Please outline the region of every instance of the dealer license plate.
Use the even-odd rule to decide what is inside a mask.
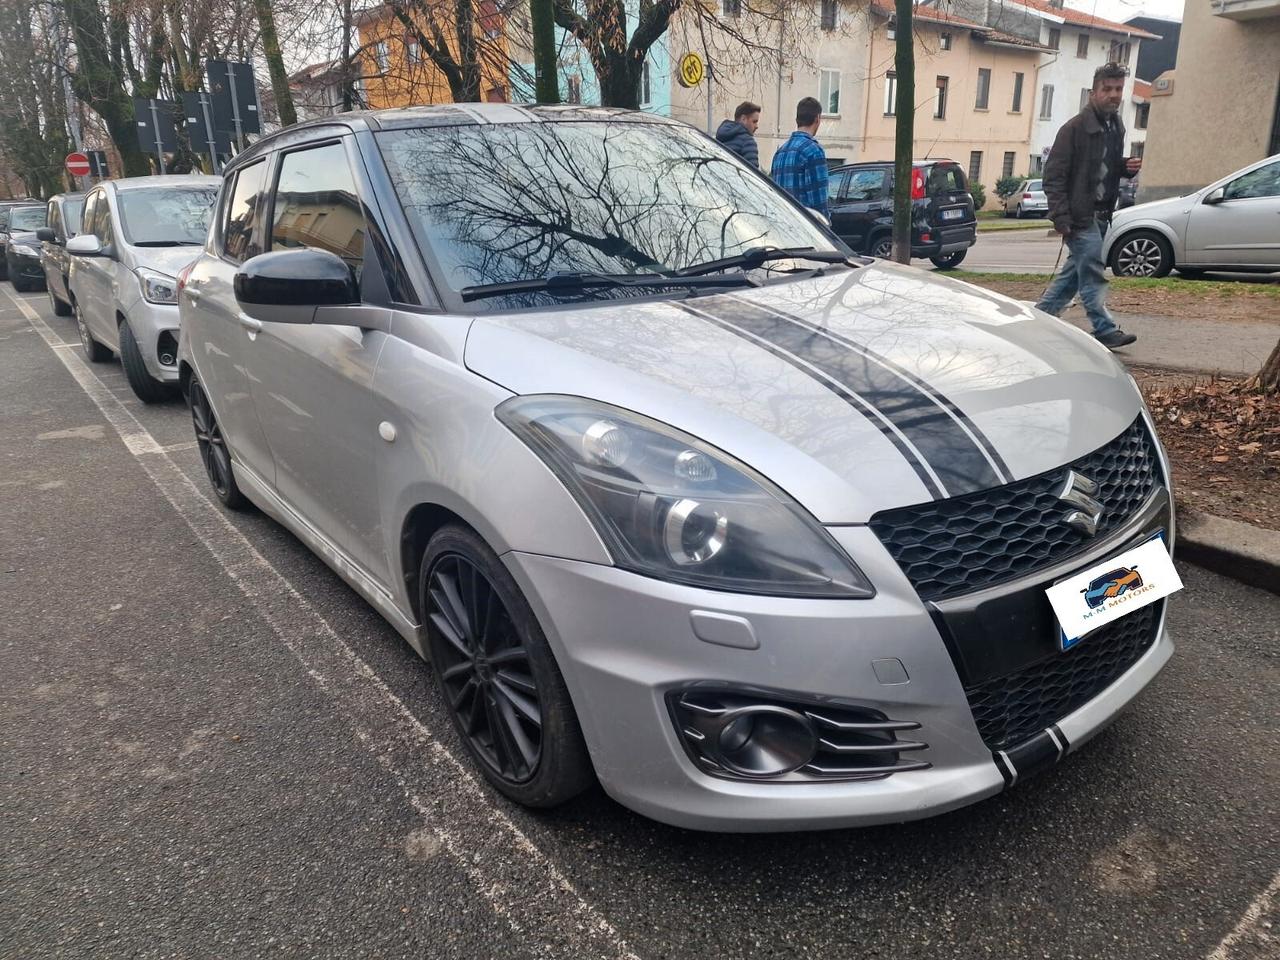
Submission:
[[[1060,626],[1060,647],[1064,650],[1071,648],[1089,633],[1181,589],[1182,584],[1174,566],[1162,533],[1047,588],[1046,593]]]
[[[961,209],[951,209],[942,211],[942,220],[956,220],[962,218],[964,211]]]

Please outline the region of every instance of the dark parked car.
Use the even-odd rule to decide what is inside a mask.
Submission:
[[[912,257],[929,258],[938,268],[949,269],[958,265],[976,240],[976,215],[964,172],[958,164],[950,159],[913,161],[911,186],[912,206]],[[857,252],[883,258],[890,257],[892,240],[894,172],[892,161],[849,164],[837,168],[831,172],[831,217],[833,230]]]
[[[66,241],[80,233],[85,194],[81,193],[57,194],[49,200],[46,227],[36,233],[42,242],[41,262],[51,307],[56,315],[68,317],[71,313],[71,299],[68,283],[70,260],[65,248]]]
[[[17,291],[24,292],[44,284],[44,274],[40,262],[40,251],[36,231],[45,225],[46,207],[42,204],[12,206],[0,212],[4,224],[3,231],[6,236],[4,255],[5,277],[10,280]]]
[[[4,257],[8,242],[8,211],[17,206],[27,206],[40,203],[32,197],[24,200],[10,200],[0,201],[0,280],[7,279],[7,275],[5,272]]]

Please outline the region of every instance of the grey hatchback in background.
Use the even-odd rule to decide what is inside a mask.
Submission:
[[[82,192],[53,195],[48,202],[46,226],[36,233],[41,243],[41,264],[51,308],[56,316],[68,316],[72,313],[69,283],[70,257],[66,250],[66,242],[79,233],[85,196]]]
[[[596,778],[614,799],[643,814],[685,827],[720,830],[788,830],[901,821],[936,814],[996,794],[1080,747],[1137,695],[1172,655],[1162,601],[1132,605],[1120,619],[1068,641],[1044,592],[1063,578],[1116,568],[1121,551],[1174,535],[1167,465],[1137,389],[1123,367],[1089,336],[1008,298],[893,263],[866,264],[758,172],[692,128],[648,113],[487,104],[342,114],[266,136],[231,162],[205,249],[179,277],[180,374],[211,489],[228,508],[254,503],[301,539],[370,602],[432,666],[444,708],[473,763],[502,794],[533,807],[563,803]]]
[[[85,195],[81,233],[64,245],[70,257],[69,294],[85,353],[92,362],[105,362],[118,351],[132,391],[146,404],[172,398],[177,380],[178,310],[176,296],[176,275],[196,256],[205,239],[220,178],[197,176],[162,176],[103,181]]]
[[[1035,217],[1045,218],[1048,214],[1048,203],[1041,178],[1027,180],[1014,193],[1004,200],[1005,217],[1013,216],[1018,218]]]

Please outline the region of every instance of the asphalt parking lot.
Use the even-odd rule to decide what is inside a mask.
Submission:
[[[42,294],[20,296],[0,290],[0,544],[0,957],[346,957],[757,958],[761,957],[1062,958],[1277,958],[1280,948],[1280,599],[1185,564],[1169,620],[1178,650],[1170,666],[1113,726],[1057,768],[989,801],[930,821],[867,830],[772,836],[719,836],[685,832],[640,819],[595,790],[554,814],[532,815],[505,802],[469,774],[424,667],[388,625],[283,529],[259,514],[229,515],[209,502],[187,412],[180,402],[148,408],[134,400],[118,365],[85,362],[70,318],[53,317]]]

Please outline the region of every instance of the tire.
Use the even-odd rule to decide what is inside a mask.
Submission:
[[[1015,209],[1015,217],[1020,220],[1024,218],[1025,216],[1021,203],[1019,203]]]
[[[1015,216],[1015,214],[1011,212],[1007,206],[1005,206],[1004,211],[1004,217],[1009,218]]]
[[[1113,275],[1120,277],[1165,277],[1174,266],[1171,246],[1166,239],[1155,231],[1139,230],[1124,235],[1115,242],[1111,248],[1109,260]]]
[[[940,270],[946,270],[955,269],[967,256],[968,248],[945,256],[930,258],[932,263]]]
[[[248,502],[236,483],[229,451],[208,399],[199,382],[193,375],[188,386],[188,400],[201,459],[211,486],[219,501],[227,508],[233,510],[242,510],[248,508]]]
[[[68,316],[72,314],[72,310],[71,306],[57,297],[53,292],[50,286],[46,282],[46,287],[52,311],[57,316]]]
[[[890,234],[883,234],[873,238],[868,247],[869,255],[881,259],[890,259],[892,256],[892,238]]]
[[[113,355],[111,350],[94,339],[88,328],[79,305],[73,302],[72,306],[75,316],[82,346],[87,357],[91,362],[100,363],[109,361]]]
[[[419,597],[436,683],[460,738],[482,775],[502,794],[523,805],[540,809],[560,805],[582,792],[594,781],[594,774],[569,693],[541,627],[515,581],[492,549],[476,534],[463,526],[447,526],[438,531],[426,545],[419,572]]]
[[[146,404],[159,403],[173,398],[176,391],[172,386],[156,379],[148,372],[140,349],[127,321],[122,321],[119,328],[120,356],[129,385],[139,400]]]

